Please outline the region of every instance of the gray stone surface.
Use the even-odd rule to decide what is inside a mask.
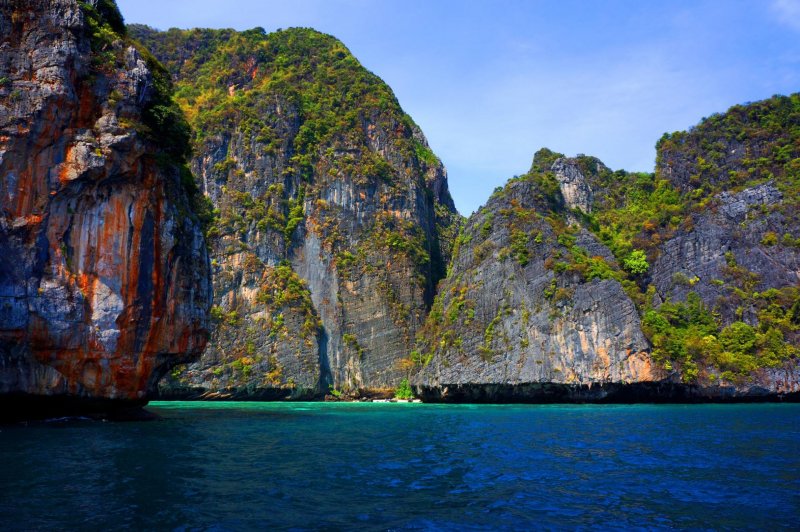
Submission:
[[[408,120],[396,112],[369,107],[346,140],[337,138],[315,148],[321,154],[307,178],[294,169],[295,139],[304,119],[296,103],[277,94],[261,102],[257,118],[267,124],[280,140],[278,148],[249,127],[245,116],[236,116],[224,127],[207,126],[202,143],[196,145],[192,167],[206,193],[221,212],[220,235],[212,241],[215,304],[221,314],[238,318],[217,320],[208,347],[202,358],[163,382],[162,395],[228,394],[297,397],[321,396],[333,388],[340,390],[394,388],[405,374],[400,365],[408,357],[449,256],[449,247],[440,239],[441,213],[445,212],[444,226],[458,221],[442,164],[427,162],[401,148],[408,135],[427,150],[427,141],[415,125],[407,131]],[[302,281],[312,304],[273,306],[258,296],[273,284],[271,274],[283,261]],[[264,212],[247,213],[239,198],[247,197],[286,217],[289,204],[298,201],[303,191],[303,219],[286,241],[283,229],[264,224]],[[416,264],[407,253],[388,249],[384,237],[374,232],[379,223],[402,233],[418,236],[431,260]],[[376,156],[389,165],[391,175],[380,177],[342,170],[341,160],[356,161],[365,156]],[[159,38],[151,30],[139,28],[145,40]],[[235,90],[243,94],[253,88],[244,81]],[[192,53],[179,45],[175,53]],[[279,313],[283,324],[275,328]],[[310,319],[318,325],[305,328]],[[181,80],[181,71],[172,73]]]
[[[177,168],[155,164],[160,149],[135,130],[152,95],[153,77],[139,51],[119,40],[109,48],[117,59],[101,68],[92,64],[89,27],[76,0],[14,0],[0,4],[0,75],[5,81],[0,88],[0,357],[0,394],[66,395],[94,400],[141,400],[172,365],[199,355],[206,343],[211,292],[207,254],[199,223],[189,215],[189,200],[181,185]]]
[[[440,287],[441,308],[444,314],[442,327],[432,329],[419,347],[423,353],[433,352],[433,359],[411,379],[415,385],[429,390],[454,385],[517,385],[550,383],[576,385],[647,382],[666,377],[652,363],[648,355],[649,345],[641,331],[638,313],[618,282],[613,280],[581,281],[578,276],[569,272],[556,273],[548,263],[551,256],[567,253],[544,217],[547,208],[533,199],[537,196],[534,184],[524,177],[511,183],[468,220],[463,235],[470,244],[461,246],[455,257],[450,274]],[[529,261],[523,265],[508,253],[512,242],[508,223],[518,223],[513,228],[541,238],[529,240]],[[579,230],[577,242],[591,255],[610,256],[610,252],[586,230]],[[459,299],[463,301],[460,312],[452,311],[459,305]],[[490,219],[491,230],[482,229]],[[516,215],[506,215],[516,207]]]
[[[585,177],[578,166],[572,160],[565,158],[559,158],[551,167],[559,183],[562,196],[567,207],[571,209],[577,209],[587,214],[591,212],[592,207],[593,195],[592,191]]]
[[[652,281],[661,300],[684,300],[689,291],[695,291],[708,307],[717,309],[724,325],[737,320],[736,312],[739,302],[730,296],[731,276],[727,268],[729,260],[757,276],[754,290],[762,291],[771,287],[796,286],[800,280],[800,249],[794,246],[766,245],[762,242],[767,231],[779,235],[795,233],[795,227],[779,209],[782,196],[773,183],[766,183],[736,193],[724,192],[718,195],[708,208],[693,215],[692,229],[681,231],[661,246],[661,253],[652,268]],[[745,313],[743,318],[755,326],[755,315]]]

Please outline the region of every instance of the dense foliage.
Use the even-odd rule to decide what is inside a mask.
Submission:
[[[363,135],[360,125],[366,111],[375,109],[392,111],[406,120],[405,126],[411,131],[411,121],[401,110],[389,88],[378,78],[363,68],[342,44],[334,38],[309,29],[293,29],[267,34],[259,28],[243,32],[224,30],[173,30],[147,41],[157,55],[174,59],[166,63],[180,78],[176,99],[182,105],[194,126],[197,141],[234,125],[252,130],[259,136],[274,141],[273,148],[278,149],[283,138],[272,121],[270,103],[278,100],[299,108],[301,123],[293,142],[292,170],[309,177],[313,166],[323,154],[317,150],[322,145],[344,145],[347,137]],[[362,150],[349,162],[370,175],[379,175],[387,170],[362,146]],[[179,63],[186,49],[193,51],[192,57]],[[133,28],[136,34],[151,35],[144,30]],[[407,149],[416,148],[410,141]]]
[[[764,368],[776,368],[788,359],[798,355],[797,346],[785,340],[800,330],[798,288],[791,287],[780,290],[772,289],[758,295],[759,323],[755,327],[741,321],[736,321],[725,327],[720,327],[719,318],[704,305],[696,293],[690,292],[685,302],[668,302],[645,312],[643,319],[644,330],[653,343],[653,358],[669,369],[679,369],[684,381],[693,382],[699,377],[702,368],[712,368],[707,378],[713,380],[720,379],[731,382],[740,382],[747,379],[754,371]]]
[[[666,134],[658,141],[658,173],[665,176],[675,173],[674,179],[684,192],[691,191],[693,197],[702,197],[724,189],[731,190],[776,178],[783,184],[784,190],[796,193],[800,177],[800,93],[787,96],[776,96],[759,102],[733,106],[725,113],[713,115],[688,131]]]
[[[414,398],[414,394],[412,389],[407,378],[404,378],[401,382],[395,392],[395,399],[409,400]]]

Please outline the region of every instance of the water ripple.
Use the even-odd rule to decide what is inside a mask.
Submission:
[[[796,529],[800,512],[800,405],[606,406],[485,406],[233,403],[160,403],[151,408],[164,418],[157,422],[99,423],[83,420],[66,420],[26,427],[3,427],[0,431],[0,529],[28,529],[317,530],[321,529],[414,530],[498,530],[584,528],[625,529]]]

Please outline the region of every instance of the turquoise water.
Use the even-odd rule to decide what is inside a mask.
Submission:
[[[562,528],[742,528],[765,529],[800,528],[800,405],[582,406],[499,406],[327,403],[154,403],[149,409],[162,417],[160,421],[117,423],[75,420],[0,428],[0,529],[168,529],[181,530],[302,529],[434,530]]]

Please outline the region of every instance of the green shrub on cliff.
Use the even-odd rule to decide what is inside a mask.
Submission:
[[[724,113],[712,115],[687,132],[677,132],[664,135],[657,144],[658,168],[662,173],[674,168],[679,170],[683,186],[703,190],[706,195],[714,194],[724,189],[735,189],[778,177],[787,176],[789,180],[780,179],[786,191],[796,198],[797,192],[788,185],[797,178],[795,163],[800,156],[800,93],[787,96],[777,96],[761,101],[732,107]]]
[[[649,268],[649,264],[645,252],[637,249],[632,251],[624,260],[623,262],[625,269],[635,275],[640,275],[646,273]]]
[[[439,164],[430,150],[411,137],[412,121],[404,114],[390,88],[376,76],[360,66],[343,44],[332,37],[304,27],[268,33],[258,28],[242,32],[226,30],[171,30],[162,34],[142,26],[132,26],[132,32],[149,45],[157,55],[165,57],[167,66],[179,76],[177,100],[186,111],[194,127],[197,143],[235,123],[258,134],[263,139],[280,139],[282,134],[274,129],[269,117],[269,102],[284,102],[290,111],[295,107],[301,119],[298,130],[291,140],[293,150],[291,171],[309,178],[321,158],[350,174],[382,179],[393,172],[392,166],[366,149],[362,140],[361,123],[368,118],[388,129],[403,128],[407,133],[395,140],[407,155],[426,164]],[[327,146],[358,147],[356,151],[350,151],[352,157],[330,158],[322,148]],[[190,61],[181,61],[181,50],[188,48],[198,50]]]
[[[398,387],[395,392],[395,398],[399,399],[408,400],[414,398],[414,394],[412,389],[407,378],[404,378]]]
[[[764,318],[757,328],[739,320],[721,328],[718,319],[702,302],[696,293],[690,291],[685,302],[666,302],[656,309],[647,310],[642,318],[643,330],[653,344],[653,358],[668,369],[679,369],[685,381],[692,382],[700,376],[702,368],[710,368],[727,381],[740,382],[748,378],[753,372],[763,368],[776,367],[789,358],[797,355],[797,348],[786,342],[783,331],[778,324]],[[797,329],[792,325],[784,324],[789,331]]]

